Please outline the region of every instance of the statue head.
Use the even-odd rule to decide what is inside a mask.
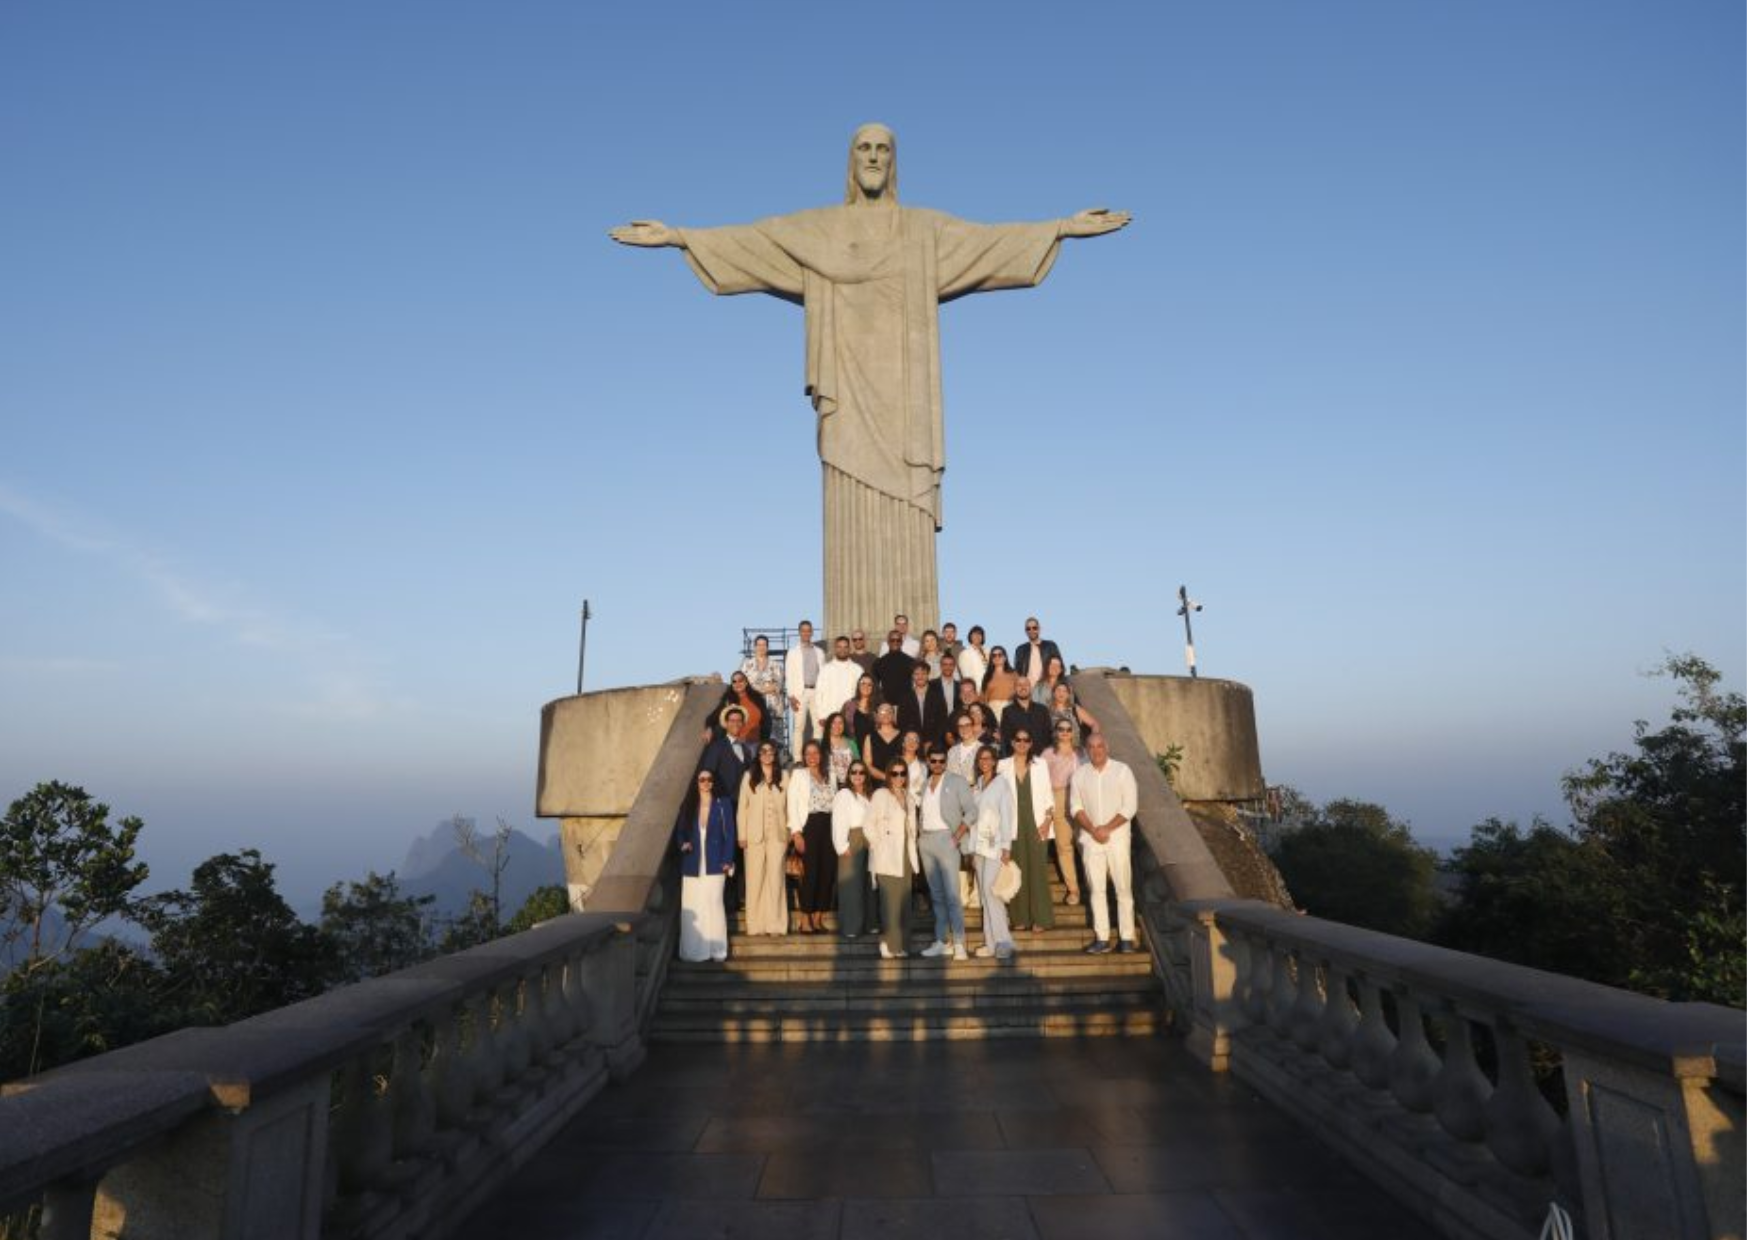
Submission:
[[[896,140],[891,130],[883,124],[869,123],[859,127],[851,138],[845,200],[848,206],[867,201],[897,201]]]

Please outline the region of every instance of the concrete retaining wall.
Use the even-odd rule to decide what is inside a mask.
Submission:
[[[679,681],[666,684],[605,690],[553,700],[542,708],[536,815],[559,820],[572,908],[582,909],[619,837],[621,829],[685,699],[691,682]]]
[[[1247,685],[1228,680],[1111,673],[1106,681],[1153,753],[1164,753],[1173,743],[1182,747],[1182,757],[1174,788],[1183,801],[1251,801],[1265,796],[1252,693]]]

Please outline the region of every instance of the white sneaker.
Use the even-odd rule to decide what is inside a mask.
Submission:
[[[995,949],[987,943],[982,945],[972,954],[978,958],[983,959],[992,958],[995,954]]]
[[[969,958],[968,954],[963,944],[955,944],[952,950],[952,958],[957,961],[964,961]]]
[[[950,950],[946,943],[937,940],[919,954],[925,958],[938,958],[948,955]]]
[[[893,954],[885,942],[881,941],[879,944],[879,953],[882,959],[893,959]]]

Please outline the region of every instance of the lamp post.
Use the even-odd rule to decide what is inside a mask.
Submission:
[[[1186,661],[1190,676],[1196,679],[1197,673],[1191,621],[1191,613],[1202,611],[1202,605],[1188,597],[1186,586],[1180,584],[1178,595],[1180,603],[1177,614],[1184,618],[1186,637]]]
[[[587,629],[589,621],[592,617],[589,601],[585,598],[581,611],[581,621],[576,693],[581,696],[583,690]]]

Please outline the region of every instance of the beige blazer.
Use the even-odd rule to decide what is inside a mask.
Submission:
[[[787,793],[766,782],[754,788],[750,771],[743,779],[739,797],[737,822],[739,842],[742,847],[762,846],[769,840],[788,840],[787,820],[788,814]]]
[[[864,830],[869,843],[869,867],[871,875],[901,878],[921,871],[917,845],[917,813],[908,796],[895,796],[885,788],[878,788],[872,796]],[[909,869],[904,868],[908,859]]]

